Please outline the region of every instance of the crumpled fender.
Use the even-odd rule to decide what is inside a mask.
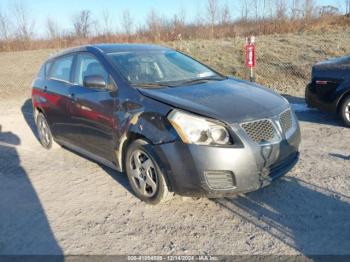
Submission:
[[[123,171],[123,155],[127,146],[131,139],[138,137],[142,138],[154,145],[169,143],[179,139],[176,132],[168,120],[167,115],[171,108],[167,105],[153,100],[151,104],[145,103],[145,107],[140,107],[135,110],[131,110],[120,114],[119,122],[123,128],[119,128],[120,132],[117,136],[119,138],[116,144],[116,156],[117,162],[116,164],[118,171]],[[125,107],[129,109],[129,106]],[[155,107],[153,111],[153,107]]]

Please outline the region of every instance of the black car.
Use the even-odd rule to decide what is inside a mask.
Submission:
[[[350,55],[345,57],[331,59],[314,65],[312,69],[312,81],[306,87],[305,99],[308,106],[317,108],[323,111],[334,113],[340,116],[346,126],[350,127]]]
[[[269,184],[275,179],[286,173],[297,162],[299,154],[300,133],[297,119],[287,100],[266,88],[240,80],[223,76],[206,66],[183,54],[167,48],[150,45],[117,44],[86,46],[70,49],[49,58],[43,65],[33,84],[32,97],[35,119],[41,143],[45,148],[50,149],[55,142],[121,172],[125,171],[136,196],[149,203],[158,203],[174,193],[187,196],[221,197],[238,193],[253,191]]]

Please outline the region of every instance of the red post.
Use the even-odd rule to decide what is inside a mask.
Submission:
[[[256,65],[256,54],[255,37],[252,36],[246,39],[245,52],[245,62],[246,66],[250,71],[250,81],[253,82],[254,82],[254,69]]]

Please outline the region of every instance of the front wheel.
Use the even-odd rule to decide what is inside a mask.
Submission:
[[[343,102],[340,109],[340,115],[344,123],[347,127],[350,127],[350,96],[343,101]]]
[[[173,194],[169,192],[164,175],[158,165],[155,159],[154,154],[151,149],[150,144],[143,140],[136,140],[129,146],[126,154],[125,161],[126,173],[132,189],[137,197],[143,201],[150,204],[157,204],[161,202],[165,202],[171,198]]]

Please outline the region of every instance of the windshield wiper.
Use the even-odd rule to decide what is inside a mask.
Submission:
[[[154,82],[134,83],[133,86],[140,87],[173,87],[180,86],[186,84],[191,84],[209,81],[221,81],[226,79],[225,77],[217,76],[213,76],[209,77],[205,77],[187,80],[180,81],[164,82]]]
[[[150,82],[146,82],[144,83],[137,83],[133,84],[133,86],[142,87],[169,87],[169,85],[168,84],[153,82],[155,83]]]
[[[215,81],[221,81],[226,79],[226,78],[218,76],[213,76],[211,77],[205,77],[193,79],[187,80],[180,83],[183,84],[191,84],[200,82]]]

